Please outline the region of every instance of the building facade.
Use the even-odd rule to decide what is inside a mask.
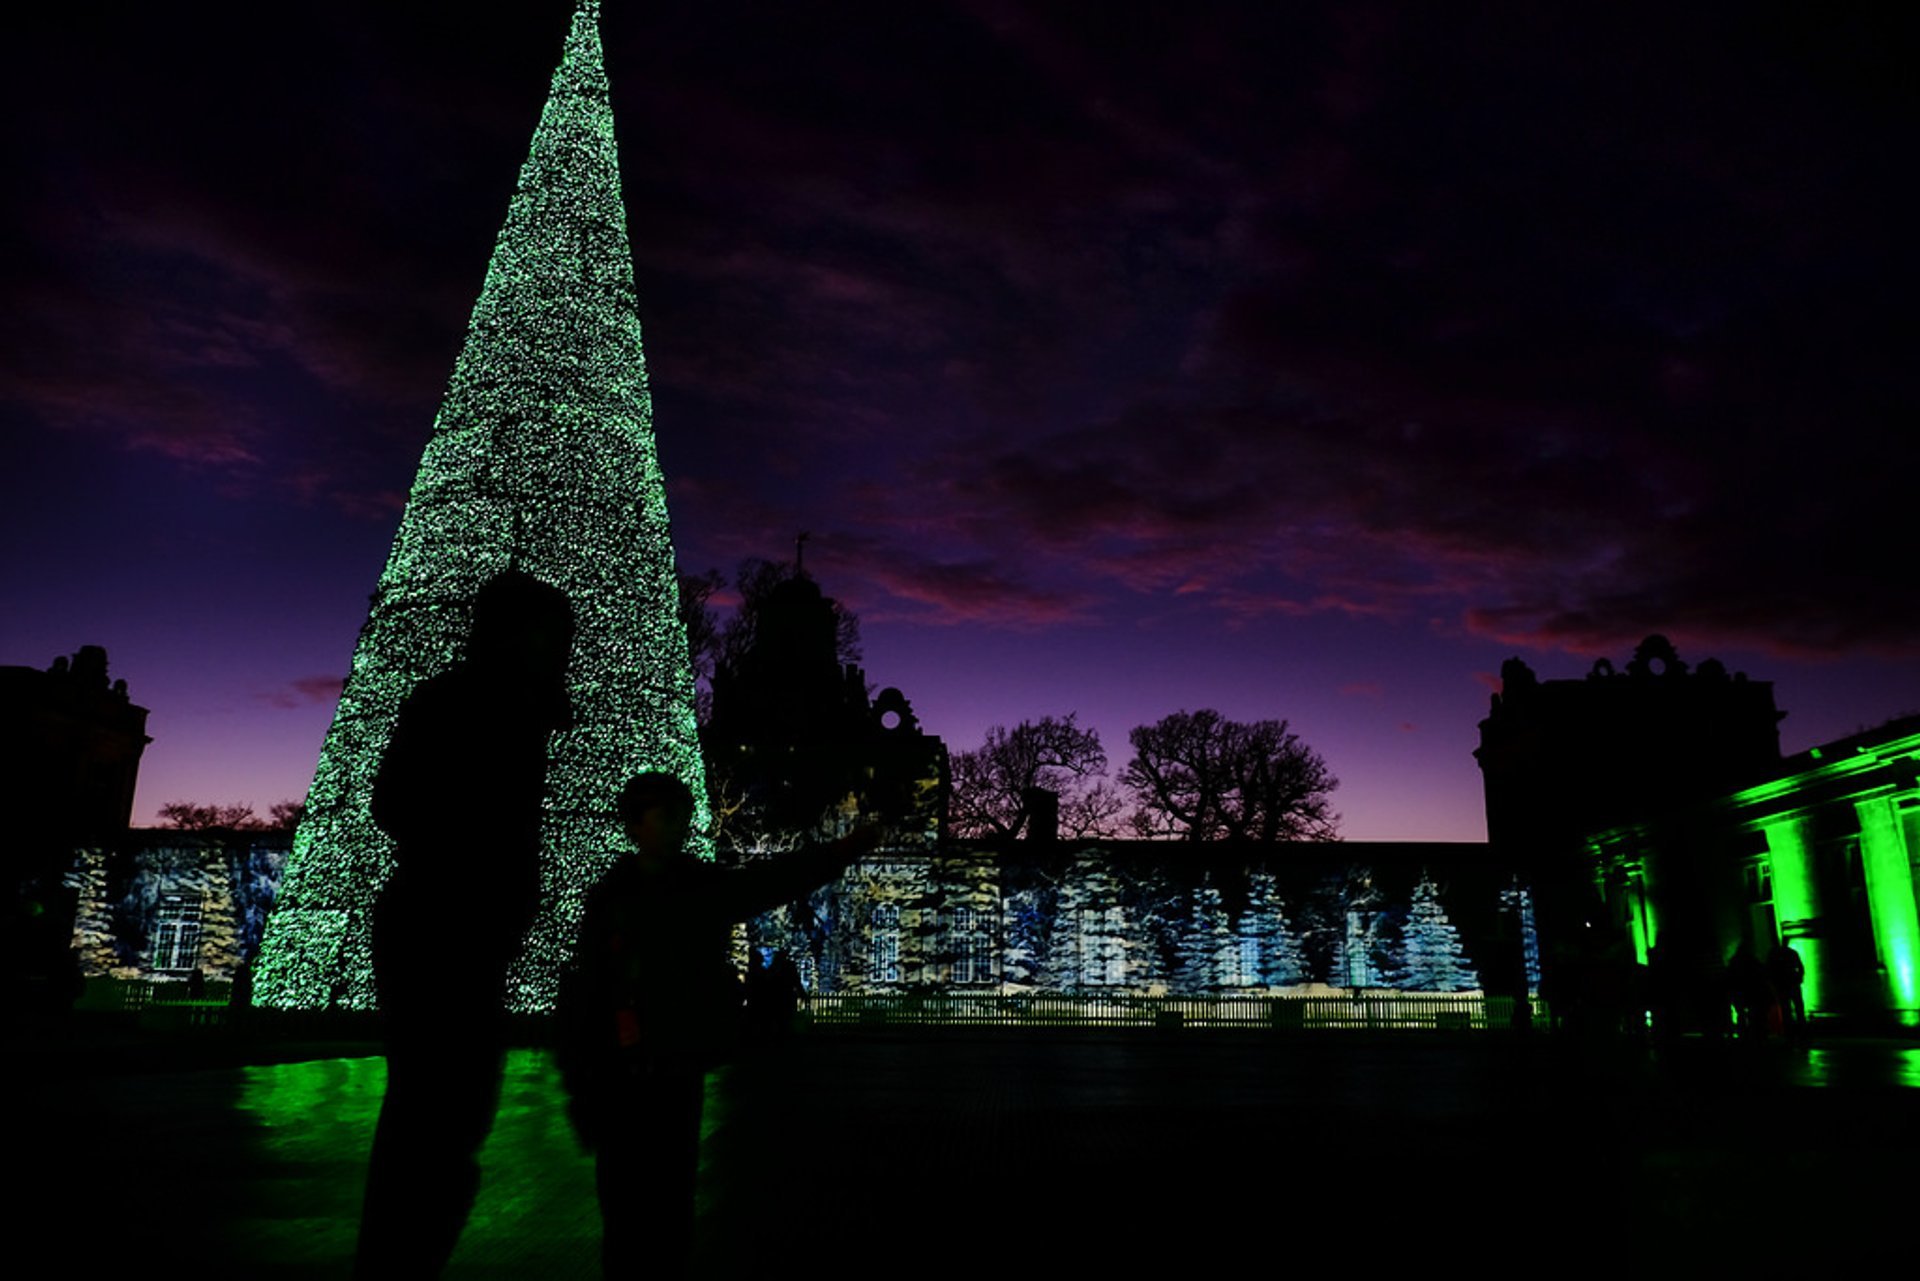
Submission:
[[[46,670],[22,666],[0,667],[0,811],[7,815],[0,851],[0,971],[16,998],[31,1005],[63,1003],[71,989],[72,969],[69,945],[79,906],[66,878],[76,847],[113,842],[128,828],[141,755],[150,740],[145,732],[148,710],[131,702],[125,680],[109,680],[107,652],[89,644],[70,656],[57,657]]]
[[[268,910],[278,890],[292,844],[291,831],[188,832],[169,829],[133,829],[118,841],[81,848],[66,879],[78,905],[71,942],[84,977],[183,983],[197,970],[208,980],[228,981],[257,954]]]
[[[1488,975],[1513,992],[1537,987],[1539,972],[1530,896],[1511,870],[1493,863],[1484,845],[1428,843],[1235,843],[984,841],[954,841],[869,855],[829,887],[749,923],[750,945],[789,952],[814,992],[924,991],[1018,993],[1102,993],[1153,996],[1241,994],[1268,995],[1372,991],[1455,993],[1486,991]]]
[[[1695,802],[1596,829],[1587,838],[1589,865],[1610,922],[1632,939],[1634,955],[1642,965],[1656,959],[1696,990],[1722,984],[1727,964],[1743,950],[1762,962],[1779,945],[1792,947],[1806,968],[1804,996],[1810,1016],[1872,1024],[1920,1025],[1920,745],[1920,717],[1908,717],[1783,760],[1767,777]]]
[[[1306,843],[1266,846],[1159,842],[925,841],[868,854],[833,883],[747,924],[748,945],[788,951],[811,992],[1075,993],[1137,996],[1306,995],[1357,992],[1471,993],[1513,969],[1504,989],[1535,989],[1539,976],[1530,900],[1512,871],[1493,864],[1484,845],[1423,843]],[[74,942],[84,974],[121,980],[183,982],[197,969],[211,982],[227,980],[253,958],[292,843],[284,832],[190,833],[159,829],[132,832],[122,843],[83,850],[69,879],[80,906]]]
[[[1495,857],[1517,869],[1538,898],[1540,932],[1549,970],[1570,974],[1601,962],[1615,941],[1600,938],[1601,912],[1590,872],[1589,838],[1598,831],[1680,813],[1705,798],[1775,776],[1779,767],[1778,712],[1770,682],[1750,680],[1711,658],[1690,666],[1663,635],[1648,636],[1619,670],[1604,657],[1582,678],[1542,680],[1518,657],[1502,665],[1502,690],[1493,696],[1475,755],[1483,774],[1489,842]]]

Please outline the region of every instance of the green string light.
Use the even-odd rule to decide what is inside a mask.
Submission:
[[[627,844],[611,808],[621,783],[644,769],[671,770],[689,782],[701,808],[695,821],[700,854],[712,856],[686,638],[677,616],[677,586],[664,485],[655,448],[596,0],[583,0],[578,9],[385,570],[379,582],[322,755],[257,967],[256,1000],[275,1007],[373,1006],[369,911],[392,866],[390,839],[371,822],[371,786],[401,702],[414,687],[460,657],[478,587],[510,565],[567,591],[577,616],[569,678],[575,725],[552,738],[545,802],[542,907],[509,980],[509,1008],[549,1009],[586,890]]]

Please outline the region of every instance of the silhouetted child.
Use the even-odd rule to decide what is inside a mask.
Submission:
[[[466,659],[418,686],[402,705],[373,790],[372,817],[396,841],[395,868],[375,907],[372,937],[374,966],[386,1042],[387,1086],[373,1148],[355,1268],[358,1277],[433,1277],[445,1266],[472,1207],[480,1176],[476,1157],[496,1111],[505,1046],[504,981],[537,907],[542,806],[549,736],[569,722],[565,674],[572,638],[572,610],[564,593],[514,570],[489,580],[476,596]]]
[[[728,953],[731,925],[829,880],[872,841],[865,829],[832,846],[816,847],[772,861],[729,870],[697,859],[686,847],[694,801],[686,785],[668,773],[648,773],[633,779],[619,796],[618,813],[636,850],[620,859],[588,894],[576,961],[560,988],[561,1066],[580,1140],[596,1153],[596,1180],[603,1221],[603,1267],[607,1277],[680,1275],[686,1265],[692,1234],[704,1073],[732,1053],[741,1020],[741,989]]]

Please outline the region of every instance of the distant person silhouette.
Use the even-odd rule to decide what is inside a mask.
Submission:
[[[790,1033],[798,1003],[805,999],[806,993],[797,968],[784,949],[755,950],[751,957],[745,984],[746,1020],[749,1040],[757,1046],[775,1045]]]
[[[573,635],[572,608],[563,592],[511,569],[490,580],[475,597],[470,639],[464,659],[416,688],[402,705],[374,786],[373,819],[395,840],[395,868],[373,912],[373,961],[385,1034],[388,1083],[374,1142],[355,1264],[355,1277],[432,1277],[444,1268],[471,1209],[479,1182],[477,1155],[497,1108],[505,1043],[504,986],[507,970],[531,922],[538,902],[541,817],[549,736],[571,722],[564,678]]]
[[[775,949],[769,961],[770,991],[777,995],[780,1017],[778,1030],[783,1033],[791,1029],[793,1017],[800,1006],[809,1004],[808,992],[799,970],[791,956],[785,949]]]
[[[622,857],[588,893],[578,953],[560,988],[561,1065],[576,1131],[596,1156],[596,1182],[603,1223],[602,1263],[606,1277],[683,1275],[689,1258],[705,1073],[732,1054],[740,1030],[742,990],[728,952],[731,925],[829,880],[872,843],[871,830],[770,861],[729,869],[699,860],[686,846],[694,805],[688,786],[669,773],[640,774],[621,791],[617,810],[635,851]]]
[[[1785,1032],[1792,1043],[1799,1044],[1807,1041],[1808,1023],[1803,990],[1805,975],[1804,963],[1792,945],[1782,942],[1773,949],[1767,960],[1767,972],[1781,1006]]]
[[[768,949],[750,948],[743,989],[744,1038],[750,1047],[763,1045],[772,1039],[773,1012],[777,1002],[772,989],[772,977],[767,955]]]
[[[247,1018],[251,1008],[254,982],[251,960],[243,960],[235,967],[229,991],[230,1018],[241,1019]]]
[[[1742,941],[1730,958],[1727,967],[1727,980],[1731,1002],[1737,1012],[1738,1035],[1743,1039],[1764,1040],[1769,1030],[1768,1010],[1775,998],[1767,972],[1748,944]]]

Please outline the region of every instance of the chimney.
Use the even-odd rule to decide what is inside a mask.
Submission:
[[[1050,789],[1034,787],[1023,790],[1022,801],[1027,815],[1024,833],[1026,840],[1036,842],[1052,842],[1057,839],[1059,822],[1059,795]]]

